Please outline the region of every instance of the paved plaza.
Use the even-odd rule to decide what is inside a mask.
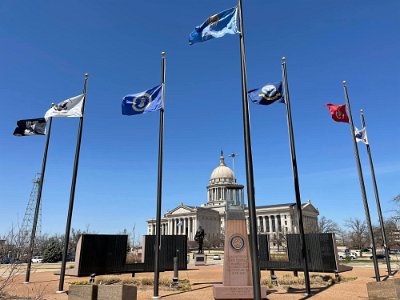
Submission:
[[[187,292],[166,291],[160,288],[160,294],[162,298],[175,300],[212,299],[212,288],[213,284],[222,282],[222,264],[219,262],[212,262],[208,266],[196,266],[189,264],[187,271],[180,271],[179,275],[180,279],[189,279],[192,285],[192,290]],[[38,264],[33,267],[31,284],[27,286],[23,283],[24,279],[23,273],[17,277],[9,292],[14,293],[20,296],[35,295],[41,294],[45,300],[65,300],[68,298],[66,294],[56,294],[59,276],[53,273],[60,268],[60,264]],[[353,270],[342,275],[348,278],[355,277],[357,278],[354,280],[337,284],[324,289],[313,289],[313,294],[312,299],[344,299],[348,300],[353,299],[368,299],[367,292],[366,283],[374,281],[374,272],[372,264],[354,264]],[[304,286],[294,286],[288,291],[278,288],[270,290],[269,299],[304,299]],[[153,291],[151,286],[147,289],[139,289],[138,294],[138,299],[151,299]],[[85,281],[89,279],[85,277],[79,278],[66,276],[66,288],[68,290],[69,282],[78,281]],[[136,278],[153,278],[153,273],[136,274]],[[170,272],[164,272],[160,274],[161,279],[166,278],[171,279],[173,274]],[[382,275],[386,274],[384,265],[380,263],[380,272]],[[262,271],[262,279],[268,278],[270,272]],[[289,272],[276,272],[278,278]],[[131,278],[130,274],[118,275],[122,278]],[[394,278],[400,278],[400,274],[396,273]]]

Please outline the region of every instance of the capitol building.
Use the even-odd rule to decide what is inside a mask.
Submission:
[[[199,226],[202,226],[206,234],[206,240],[211,242],[221,240],[224,234],[226,203],[234,197],[237,201],[243,202],[244,194],[244,186],[237,182],[234,172],[225,163],[223,152],[221,152],[219,165],[212,171],[207,188],[207,203],[199,206],[190,206],[183,203],[171,210],[167,210],[161,220],[161,235],[187,235],[189,241],[193,241],[196,232]],[[258,233],[270,235],[272,238],[279,234],[294,233],[298,233],[298,215],[296,209],[296,202],[271,205],[257,206],[256,210]],[[302,209],[304,229],[306,233],[317,232],[319,211],[308,201],[302,204]],[[156,219],[149,219],[147,222],[147,234],[154,235],[156,231]],[[245,213],[248,226],[248,209],[245,207]]]

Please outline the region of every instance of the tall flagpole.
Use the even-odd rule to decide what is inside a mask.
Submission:
[[[85,106],[86,102],[86,89],[88,77],[88,73],[85,73],[84,81],[84,85],[83,92],[84,98],[82,106],[82,117],[80,117],[76,149],[74,164],[73,172],[73,176],[71,185],[69,206],[65,234],[63,254],[62,261],[59,284],[59,288],[58,292],[62,293],[64,288],[64,281],[69,242],[70,233],[74,201],[76,182],[78,170],[78,165],[79,161],[81,140]]]
[[[298,219],[300,235],[300,242],[302,250],[302,255],[304,266],[304,273],[306,290],[306,294],[309,295],[311,294],[308,262],[306,245],[304,229],[303,223],[302,208],[299,184],[296,155],[294,137],[292,121],[290,101],[289,90],[288,85],[286,65],[286,59],[284,56],[282,59],[282,67],[284,83],[285,92],[284,94],[287,111],[287,120],[290,145],[291,154],[294,185],[296,200],[296,206],[298,215]]]
[[[376,256],[376,249],[373,231],[371,221],[369,209],[367,199],[365,187],[362,170],[359,155],[358,148],[355,136],[355,131],[353,122],[352,117],[350,103],[347,88],[346,81],[343,81],[343,85],[348,112],[351,134],[353,142],[355,156],[359,177],[360,186],[362,195],[367,224],[368,226],[372,249],[374,267],[376,282],[380,281],[380,278],[378,264]]]
[[[374,190],[379,219],[381,230],[383,241],[383,246],[384,246],[386,262],[387,266],[388,276],[392,275],[390,263],[389,251],[387,242],[386,235],[382,213],[379,196],[375,175],[373,162],[371,154],[371,152],[369,142],[366,145],[370,166],[371,171]],[[366,131],[366,127],[363,110],[360,110],[362,126]]]
[[[43,183],[46,167],[48,148],[50,139],[52,122],[52,118],[50,117],[45,147],[42,163],[41,174],[38,191],[37,199],[35,209],[34,218],[33,222],[29,248],[28,251],[28,260],[25,281],[25,283],[29,283],[30,279],[30,275],[31,269],[32,259],[34,248],[35,239],[39,213],[40,209]]]
[[[159,142],[158,165],[158,173],[157,196],[157,200],[156,223],[156,234],[155,249],[154,272],[154,286],[153,299],[159,299],[159,258],[161,242],[161,214],[162,192],[162,177],[163,155],[163,142],[164,120],[164,110],[165,88],[165,79],[166,53],[162,51],[161,55],[162,59],[162,79],[161,77],[162,85],[162,95],[161,93],[162,101],[162,106],[160,110],[159,136]]]
[[[249,244],[252,269],[252,278],[254,298],[256,300],[261,299],[260,274],[258,249],[257,230],[256,216],[255,197],[254,182],[253,169],[252,156],[250,132],[250,126],[249,105],[247,95],[246,57],[245,56],[244,31],[243,26],[242,0],[238,0],[240,32],[240,45],[241,67],[242,98],[243,114],[244,139],[245,149],[246,173],[247,192],[248,200],[249,222],[250,235]]]

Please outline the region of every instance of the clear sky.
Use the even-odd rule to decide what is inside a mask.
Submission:
[[[235,0],[213,1],[97,1],[20,1],[2,0],[0,5],[0,95],[2,110],[0,121],[0,234],[22,220],[32,187],[32,179],[41,167],[45,137],[16,137],[12,135],[17,120],[43,116],[52,101],[58,102],[81,93],[84,73],[89,72],[86,110],[72,226],[79,229],[87,227],[99,233],[116,233],[135,224],[139,233],[145,233],[147,219],[155,216],[156,202],[158,137],[159,114],[155,112],[131,117],[121,115],[121,102],[124,95],[149,89],[160,83],[161,51],[167,51],[163,211],[174,208],[181,202],[190,205],[199,205],[206,202],[206,186],[213,168],[217,166],[221,148],[228,154],[234,152],[239,154],[235,164],[238,181],[245,184],[245,169],[241,101],[239,36],[228,36],[192,46],[187,45],[189,33],[211,15],[235,5]],[[359,109],[364,109],[384,215],[389,217],[393,208],[391,199],[400,192],[399,87],[400,1],[287,1],[243,1],[248,77],[248,87],[252,88],[281,79],[281,57],[286,55],[288,72],[302,201],[311,200],[321,214],[340,223],[349,217],[365,219],[349,126],[332,121],[324,103],[344,104],[342,80],[347,80],[355,124],[360,127]],[[260,106],[251,104],[251,126],[255,184],[257,205],[295,202],[294,196],[285,110],[284,105]],[[54,118],[43,193],[43,232],[64,233],[79,119]],[[378,221],[365,145],[359,145],[373,223]]]

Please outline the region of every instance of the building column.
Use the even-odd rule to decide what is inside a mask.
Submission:
[[[184,233],[183,229],[184,225],[184,219],[182,218],[180,218],[181,225],[180,228],[180,234],[183,235]]]
[[[190,219],[189,225],[190,223],[190,230],[189,228],[190,234],[189,232],[190,237],[189,240],[193,240],[193,224],[194,220],[192,216]]]
[[[175,217],[173,220],[173,234],[176,235],[177,235],[177,220]]]
[[[269,222],[270,232],[269,230],[270,233],[273,232],[272,220],[272,216],[270,214],[269,218]]]
[[[262,216],[263,220],[263,232],[266,233],[267,231],[266,220],[266,216]]]

